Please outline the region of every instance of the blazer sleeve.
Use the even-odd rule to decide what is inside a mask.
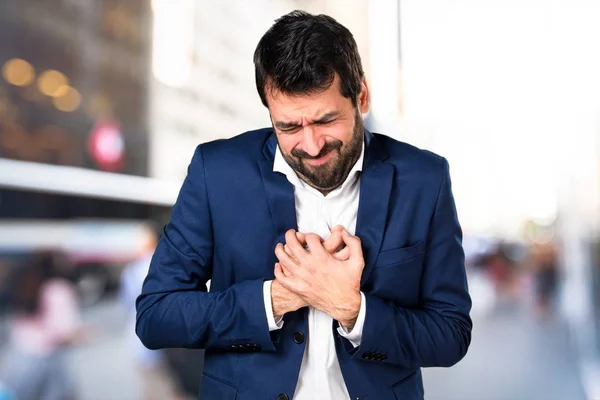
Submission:
[[[388,300],[366,293],[366,315],[360,347],[351,355],[355,359],[394,364],[408,368],[431,367],[450,367],[463,358],[470,344],[471,338],[472,322],[470,318],[471,300],[468,292],[464,253],[462,246],[462,231],[458,220],[451,187],[448,162],[444,159],[436,205],[430,224],[421,283],[421,305],[414,309],[403,308]]]
[[[212,276],[214,245],[210,209],[207,192],[204,161],[201,144],[196,150],[188,169],[187,175],[172,211],[171,218],[165,227],[152,259],[148,274],[143,284],[142,291],[136,301],[136,333],[146,347],[153,349],[173,347],[219,349],[234,351],[275,351],[269,332],[263,297],[263,280],[254,280],[237,283],[222,291],[216,292],[207,292],[207,282]]]

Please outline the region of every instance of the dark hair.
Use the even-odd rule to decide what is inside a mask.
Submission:
[[[313,15],[303,11],[294,11],[277,19],[274,24],[263,36],[257,46],[254,55],[256,86],[263,104],[267,107],[267,90],[275,90],[285,94],[301,95],[315,93],[329,89],[337,73],[340,79],[340,91],[343,96],[351,99],[355,107],[361,88],[361,79],[364,75],[358,48],[350,31],[331,17],[324,15]]]

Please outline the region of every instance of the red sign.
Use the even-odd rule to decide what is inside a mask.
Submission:
[[[125,147],[123,138],[119,124],[113,121],[101,121],[96,124],[90,133],[88,149],[94,161],[100,169],[113,172],[121,169],[124,162]]]

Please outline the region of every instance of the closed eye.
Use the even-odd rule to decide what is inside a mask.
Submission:
[[[297,131],[301,127],[290,127],[292,128],[280,129],[278,130],[283,133],[293,133]]]
[[[338,119],[330,119],[332,120],[320,121],[315,121],[315,124],[323,126],[332,124],[333,123]]]

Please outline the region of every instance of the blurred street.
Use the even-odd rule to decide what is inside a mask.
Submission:
[[[427,400],[581,400],[585,399],[578,373],[578,369],[565,324],[559,320],[540,321],[533,317],[527,306],[521,305],[513,306],[507,305],[499,307],[488,315],[475,315],[473,341],[467,357],[455,367],[448,369],[424,369],[425,390]],[[69,356],[70,366],[83,400],[134,400],[138,398],[140,384],[123,338],[124,315],[116,301],[108,300],[86,310],[84,314],[85,321],[100,328],[99,336],[90,344],[73,349]]]
[[[576,361],[565,323],[559,320],[537,321],[523,305],[518,307],[497,310],[486,317],[474,318],[474,326],[472,343],[468,354],[461,362],[451,369],[424,369],[425,391],[427,400],[584,400],[585,396],[579,377]]]
[[[115,300],[111,299],[103,302],[84,311],[82,317],[85,322],[96,328],[95,337],[89,344],[72,349],[69,355],[69,366],[82,400],[138,400],[140,391],[140,384],[132,357],[125,341],[126,316],[122,309],[122,304]]]

